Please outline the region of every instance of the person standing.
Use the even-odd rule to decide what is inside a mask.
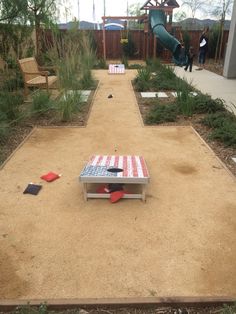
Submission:
[[[194,56],[193,48],[191,45],[187,53],[187,63],[184,69],[186,72],[188,69],[189,66],[189,71],[192,72],[192,68]]]
[[[202,70],[204,67],[206,56],[206,54],[208,50],[208,37],[209,27],[206,27],[203,31],[199,41],[199,68],[196,70]]]

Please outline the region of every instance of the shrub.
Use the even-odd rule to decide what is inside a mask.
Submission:
[[[156,59],[158,58],[154,59],[148,59],[147,58],[146,63],[150,70],[151,71],[153,72],[161,70],[161,69],[163,66],[161,63],[160,59]]]
[[[193,109],[195,113],[200,113],[198,114],[205,113],[214,113],[218,111],[225,111],[224,103],[221,99],[217,98],[218,99],[212,99],[209,95],[201,94],[200,92],[200,94],[194,97],[194,100]]]
[[[0,115],[5,117],[5,120],[10,121],[14,121],[18,119],[20,115],[20,106],[23,102],[23,98],[22,94],[16,93],[12,93],[4,91],[5,92],[0,92]]]
[[[94,68],[97,69],[107,69],[108,67],[106,63],[106,60],[102,58],[103,59],[98,59],[95,63]]]
[[[177,120],[178,109],[176,105],[175,104],[161,105],[157,103],[153,109],[150,112],[146,119],[146,123],[149,124],[159,124],[165,122],[173,122]]]
[[[138,74],[135,80],[135,85],[137,90],[140,91],[145,91],[149,89],[150,85],[151,74],[150,69],[146,68],[140,68],[142,69],[138,69]]]
[[[82,102],[81,93],[78,91],[74,91],[70,90],[72,91],[66,91],[63,96],[59,101],[57,110],[59,111],[61,121],[65,122],[68,121],[72,120],[73,114],[80,111],[81,110]]]
[[[230,146],[236,148],[236,122],[233,123],[229,121],[226,121],[221,127],[214,129],[211,133],[209,137],[211,139],[215,139],[221,141],[226,146]]]
[[[156,90],[175,90],[177,87],[178,82],[182,81],[181,79],[177,78],[174,72],[174,69],[168,66],[162,65],[161,65],[157,71],[156,75],[152,80],[152,87]]]
[[[229,121],[234,122],[232,121],[236,120],[236,119],[234,115],[226,111],[224,112],[218,112],[211,114],[209,114],[202,119],[201,122],[203,124],[211,128],[217,128],[223,126],[225,122]]]
[[[143,66],[139,64],[130,64],[129,67],[129,69],[139,69],[143,68]]]
[[[52,102],[50,99],[50,94],[49,94],[46,92],[41,90],[37,90],[39,91],[36,91],[32,98],[31,110],[31,114],[38,116],[43,115],[50,109],[52,108]]]
[[[218,140],[224,143],[225,146],[229,146],[236,147],[236,117],[231,113],[224,111],[226,112],[217,112],[212,114],[208,114],[206,117],[201,120],[201,124],[202,123],[213,129],[211,133],[210,134],[209,138]]]
[[[180,113],[186,116],[192,116],[193,112],[193,105],[194,99],[192,95],[190,93],[192,89],[192,86],[186,83],[187,82],[183,80],[179,80],[177,83],[177,96],[176,103],[179,109]]]
[[[9,133],[9,126],[7,122],[5,121],[0,121],[0,144],[3,144],[7,137]],[[1,116],[0,118],[1,120]]]

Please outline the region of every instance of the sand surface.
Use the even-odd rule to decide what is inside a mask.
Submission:
[[[236,295],[236,181],[223,166],[218,159],[191,127],[143,127],[131,82],[137,72],[131,69],[124,75],[108,75],[106,70],[95,71],[96,78],[100,81],[86,128],[46,128],[36,129],[24,144],[16,152],[0,172],[0,299],[97,298],[168,296],[223,296]],[[113,205],[106,199],[83,201],[82,187],[78,180],[80,172],[91,154],[143,155],[146,160],[151,179],[147,189],[147,203],[137,200],[123,200]],[[44,184],[38,196],[21,194],[29,182]],[[49,171],[53,171],[63,174],[61,178],[51,184],[41,180],[40,176]],[[114,95],[112,99],[106,98],[110,94]]]

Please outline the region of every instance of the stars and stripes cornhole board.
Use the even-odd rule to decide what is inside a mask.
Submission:
[[[122,198],[139,198],[145,200],[145,187],[149,182],[150,178],[145,160],[142,156],[126,155],[127,156],[104,155],[92,155],[85,166],[80,175],[79,179],[83,184],[84,191],[84,195],[85,199],[90,198],[107,198],[110,196],[106,194],[88,193],[87,188],[87,183],[112,183],[135,184],[140,184],[142,187],[142,193],[134,194],[127,194]],[[113,172],[114,169],[118,169],[118,172]]]
[[[108,74],[125,74],[125,68],[124,64],[109,64]]]

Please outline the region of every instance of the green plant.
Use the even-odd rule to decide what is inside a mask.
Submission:
[[[58,108],[57,109],[59,112],[61,121],[65,122],[68,121],[72,120],[73,114],[80,111],[81,110],[82,102],[81,94],[79,91],[73,90],[67,90],[61,98],[58,104]]]
[[[193,109],[195,113],[200,113],[198,114],[205,113],[213,113],[219,111],[223,111],[227,110],[225,109],[223,100],[219,99],[220,98],[214,99],[212,99],[211,96],[205,94],[199,93],[198,95],[194,97],[193,102]]]
[[[236,303],[232,304],[234,305],[230,305],[224,304],[223,306],[223,310],[222,308],[221,314],[236,314]]]
[[[102,58],[100,59],[98,59],[95,63],[94,68],[97,69],[107,69],[108,67],[106,63],[106,60]]]
[[[126,40],[121,43],[123,52],[123,56],[127,58],[129,57],[133,57],[135,53],[136,49],[135,44],[130,34],[131,33],[128,33],[127,40]]]
[[[3,144],[5,141],[9,133],[9,124],[5,121],[1,121],[0,119],[0,144]],[[1,116],[0,118],[1,120]]]
[[[128,60],[127,56],[123,55],[121,59],[121,63],[124,64],[125,68],[128,68],[129,67]]]
[[[12,93],[5,91],[1,92],[0,93],[0,116],[4,116],[6,121],[14,121],[18,119],[20,115],[20,106],[23,102],[23,98],[22,94],[18,93]]]
[[[190,93],[192,88],[191,85],[186,85],[186,82],[182,80],[179,80],[177,84],[177,94],[176,103],[179,109],[180,113],[186,116],[192,116],[193,112],[193,105],[194,99],[192,95]]]
[[[24,84],[23,79],[21,74],[17,72],[15,76],[16,77],[12,77],[8,79],[4,80],[2,87],[2,91],[3,90],[11,92],[18,90],[21,88],[23,88]]]
[[[49,94],[46,92],[41,90],[37,90],[39,91],[36,91],[32,98],[31,110],[31,114],[34,115],[39,116],[45,114],[48,110],[52,108],[52,102],[50,99],[50,94]]]
[[[172,67],[163,65],[158,65],[158,63],[157,62],[156,69],[157,67],[156,73],[157,74],[153,77],[151,85],[156,90],[175,90],[178,83],[182,81],[181,79],[177,78]]]
[[[150,85],[151,73],[149,68],[140,68],[142,69],[138,69],[138,74],[136,78],[135,79],[135,85],[137,90],[140,91],[145,91],[149,89]]]
[[[226,111],[222,112],[218,112],[206,115],[201,121],[201,123],[211,128],[216,128],[220,127],[225,124],[224,123],[228,121],[232,122],[235,121],[236,118],[235,117],[233,114]]]
[[[158,124],[166,122],[172,122],[176,121],[178,112],[178,109],[176,105],[175,104],[161,105],[158,103],[157,103],[146,118],[146,123],[149,124]]]
[[[222,142],[226,146],[236,147],[236,118],[234,114],[227,112],[215,112],[217,113],[210,114],[201,120],[201,123],[208,126],[208,127],[212,128],[212,130],[209,136],[210,139],[214,140],[214,139]]]
[[[48,313],[47,305],[46,303],[40,304],[41,305],[37,307],[35,306],[31,306],[29,302],[27,305],[16,307],[16,308],[13,313],[16,314],[44,314]]]
[[[139,64],[131,64],[127,67],[130,69],[139,69],[143,68],[143,66]]]

